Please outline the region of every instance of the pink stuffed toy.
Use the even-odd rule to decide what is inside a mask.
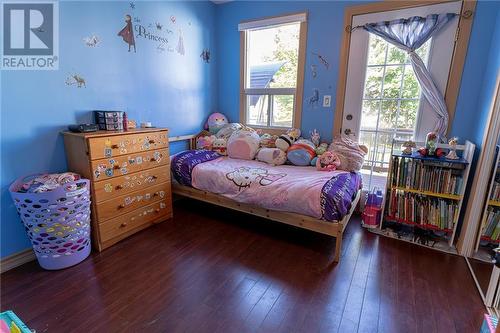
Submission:
[[[316,163],[317,170],[324,171],[333,171],[337,169],[340,165],[340,159],[338,155],[332,152],[328,151],[318,157]]]

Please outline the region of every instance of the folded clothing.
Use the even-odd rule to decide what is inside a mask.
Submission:
[[[57,174],[41,174],[33,176],[26,180],[19,189],[18,192],[23,193],[37,193],[48,192],[53,190],[65,184],[79,180],[81,176],[75,173],[69,172]],[[75,187],[76,190],[76,184]]]

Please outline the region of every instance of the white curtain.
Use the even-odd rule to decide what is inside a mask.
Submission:
[[[363,28],[367,31],[376,35],[408,53],[414,71],[421,88],[422,93],[438,116],[438,121],[436,125],[435,131],[441,139],[445,139],[447,130],[449,117],[443,95],[436,86],[429,71],[420,57],[415,51],[434,35],[452,19],[458,14],[452,13],[446,13],[444,14],[433,14],[426,17],[411,17],[407,19],[402,19],[365,24]]]

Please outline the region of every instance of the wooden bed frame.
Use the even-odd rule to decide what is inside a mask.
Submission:
[[[346,216],[340,221],[334,221],[330,222],[295,213],[271,210],[257,206],[243,203],[239,203],[223,196],[209,192],[200,190],[187,186],[181,185],[173,181],[172,184],[172,192],[177,195],[194,199],[206,202],[238,211],[247,213],[274,221],[280,222],[334,237],[336,238],[334,262],[339,262],[340,257],[343,233],[360,199],[361,190],[358,190],[354,199],[350,210]],[[172,137],[168,141],[173,142],[184,141],[188,140],[190,148],[194,147],[194,141],[195,135],[188,135],[184,136]]]

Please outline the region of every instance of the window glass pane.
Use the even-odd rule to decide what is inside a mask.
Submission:
[[[393,45],[388,43],[388,45],[387,64],[403,64],[409,61],[409,59],[407,59],[407,52],[404,51]]]
[[[369,41],[368,64],[369,65],[381,65],[385,63],[385,56],[387,47],[387,43],[379,37],[372,34],[370,34]]]
[[[383,100],[381,109],[379,117],[379,121],[378,125],[379,129],[384,129],[388,130],[398,128],[397,120],[398,102],[397,100]]]
[[[381,66],[374,67],[368,67],[367,69],[365,83],[365,87],[364,92],[365,98],[379,98],[381,94],[382,85],[383,67]]]
[[[400,96],[401,85],[403,70],[403,66],[388,66],[386,70],[384,78],[384,85],[383,90],[384,88],[383,97],[386,98],[399,98]]]
[[[377,144],[375,148],[375,161],[377,161],[374,166],[379,168],[383,168],[388,166],[390,156],[393,137],[393,133],[377,133]]]
[[[271,126],[278,127],[292,127],[293,116],[294,102],[294,95],[273,95],[272,112],[272,119]]]
[[[268,95],[248,95],[247,98],[247,108],[246,106],[247,113],[246,117],[247,123],[249,125],[268,126],[268,118],[269,112],[268,108],[269,106],[268,99]]]
[[[419,105],[419,100],[402,100],[400,103],[400,108],[398,120],[398,129],[406,129],[412,132],[415,127],[416,123],[416,119]]]
[[[297,76],[300,27],[300,23],[294,23],[275,27],[252,30],[247,32],[247,77],[246,88],[265,88],[269,87],[278,88],[295,88]]]
[[[361,120],[361,129],[376,129],[378,115],[380,107],[380,101],[376,100],[364,100],[363,102],[363,106]]]
[[[419,98],[420,94],[420,86],[417,80],[412,67],[411,65],[406,65],[404,73],[404,79],[402,93],[402,98]]]

